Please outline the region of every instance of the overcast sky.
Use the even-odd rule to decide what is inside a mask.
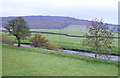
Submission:
[[[1,3],[0,7],[1,13],[0,15],[3,16],[19,16],[36,15],[42,15],[47,16],[45,15],[54,16],[66,16],[73,17],[81,19],[89,20],[97,18],[99,19],[103,19],[104,21],[108,23],[117,24],[118,22],[118,1],[120,0],[1,0],[0,3]]]

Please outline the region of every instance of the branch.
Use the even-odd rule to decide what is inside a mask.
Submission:
[[[6,27],[3,27],[9,31],[7,32],[9,32],[14,35],[12,32],[11,30],[10,32],[10,28]]]

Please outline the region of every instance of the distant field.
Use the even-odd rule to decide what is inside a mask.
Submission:
[[[85,35],[85,33],[81,31],[68,30],[62,29],[31,29],[31,31],[46,32],[59,33],[72,35],[81,36]]]
[[[89,50],[90,48],[91,47],[83,46],[82,43],[83,38],[71,37],[64,36],[60,35],[46,34],[43,35],[47,36],[50,40],[51,41],[59,46],[63,48],[70,49],[76,49],[85,50]],[[85,33],[85,31],[80,31],[68,30],[64,30],[66,29],[61,30],[47,29],[31,29],[31,31],[46,32],[61,33],[69,34],[70,35],[83,36]],[[119,53],[120,55],[119,51],[118,53],[118,48],[120,48],[118,45],[118,39],[114,39],[115,42],[114,43],[116,47],[113,49],[108,51],[111,52],[109,53],[118,54]],[[113,34],[115,35],[113,36],[118,37],[118,34],[116,33]]]
[[[80,36],[84,36],[86,34],[87,30],[76,30],[78,29],[74,30],[74,28],[71,28],[74,26],[71,26],[70,29],[31,29],[31,31],[44,32],[46,32],[59,33],[71,35]],[[118,33],[114,32],[112,33],[114,33],[114,37],[118,37]],[[73,30],[72,31],[72,29],[73,29]]]
[[[83,38],[71,37],[70,37],[59,35],[47,34],[43,34],[46,36],[47,36],[50,41],[55,44],[63,48],[68,49],[73,49],[86,50],[90,50],[90,47],[84,46],[83,47],[82,42]],[[46,32],[48,32],[61,33],[59,32],[64,33],[71,35],[77,35],[80,36],[78,35],[82,36],[86,33],[85,32],[79,31],[68,30],[64,30],[50,29],[31,29],[31,31]],[[120,48],[120,46],[118,46],[118,39],[113,39],[115,40],[114,44],[116,47],[111,50],[107,50],[110,52],[108,53],[118,54],[119,53],[120,55],[120,52],[118,52],[118,48]],[[31,43],[27,40],[23,40],[20,42],[25,43]],[[115,32],[116,36],[117,36],[117,35]]]
[[[65,36],[54,35],[48,34],[43,34],[46,36],[50,39],[50,41],[63,48],[70,49],[75,49],[86,50],[90,50],[90,47],[84,46],[83,47],[82,42],[83,38],[67,37]],[[115,43],[114,41],[114,45],[117,46],[111,50],[108,50],[109,52],[114,54],[118,54],[118,46],[120,48],[118,45],[118,39],[114,39]]]
[[[85,38],[81,38],[69,37],[56,35],[46,34],[42,34],[45,35],[47,38],[48,36],[48,38],[50,41],[51,42],[54,44],[55,44],[61,47],[61,48],[70,49],[75,49],[84,50],[88,50],[89,52],[90,48],[91,47],[85,46],[82,45],[82,40]],[[118,39],[114,39],[115,43],[114,41],[115,48],[111,49],[113,50],[108,50],[108,52],[114,54],[118,54],[119,53],[120,55],[120,52],[118,52],[118,48],[120,48],[120,46],[118,46]],[[25,43],[31,43],[27,40],[23,40],[20,42]]]
[[[73,25],[69,25],[71,26],[68,26],[63,29],[31,29],[31,31],[45,32],[48,32],[59,33],[72,35],[81,36],[85,35],[86,29],[87,31],[87,26]]]
[[[15,46],[7,45],[2,45],[2,76],[118,76],[118,69],[117,62],[110,61],[106,61],[101,59],[97,59],[97,62],[95,62],[95,59],[90,57],[83,56],[60,52],[49,50],[38,48],[33,48],[21,47],[19,48]]]
[[[81,31],[86,31],[87,30],[89,26],[83,25],[70,25],[66,27],[65,26],[64,30],[68,30]]]

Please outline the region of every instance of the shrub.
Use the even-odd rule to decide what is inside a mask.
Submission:
[[[4,33],[2,33],[2,43],[9,44],[13,44],[15,42],[14,38]]]
[[[29,39],[29,41],[30,41],[33,46],[34,44],[34,47],[43,47],[49,49],[55,49],[53,50],[62,49],[60,47],[56,45],[49,41],[47,37],[39,33],[36,33],[34,36]]]
[[[56,45],[51,42],[49,42],[48,44],[47,42],[46,48],[48,49],[52,49],[57,50],[62,48]]]
[[[30,43],[35,46],[33,47],[38,47],[47,45],[48,40],[47,37],[39,33],[37,33],[32,37],[31,37],[29,41],[33,43]]]

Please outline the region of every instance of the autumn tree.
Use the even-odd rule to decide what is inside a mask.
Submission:
[[[100,21],[96,19],[97,20],[92,21],[92,26],[89,27],[89,31],[87,32],[85,36],[86,38],[87,39],[83,39],[83,44],[84,46],[88,46],[91,47],[91,50],[95,51],[95,57],[96,59],[98,54],[100,54],[98,55],[108,53],[108,50],[112,49],[114,47],[113,44],[114,40],[113,39],[113,34],[111,29],[110,31],[108,26],[107,28],[107,24],[102,21]]]
[[[20,47],[21,41],[21,39],[24,39],[29,38],[27,37],[31,35],[30,29],[27,23],[24,19],[23,17],[17,17],[9,21],[8,22],[5,26],[4,28],[11,34],[17,38],[18,42],[18,47]]]

